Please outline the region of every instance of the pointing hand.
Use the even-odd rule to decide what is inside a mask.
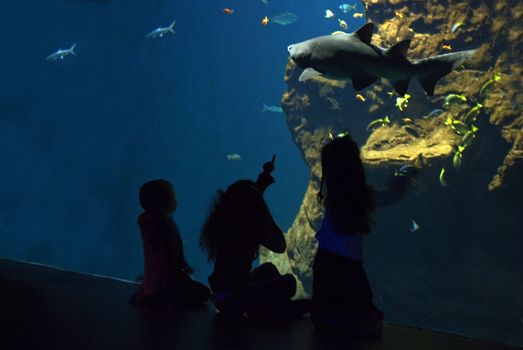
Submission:
[[[275,162],[276,156],[277,155],[273,154],[271,161],[267,162],[263,164],[263,171],[269,174],[273,172],[275,168]]]

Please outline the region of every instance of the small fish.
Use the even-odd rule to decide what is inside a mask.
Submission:
[[[415,231],[419,230],[420,226],[412,219],[411,220],[411,225],[410,232],[417,232]]]
[[[392,96],[396,93],[393,91],[388,92],[386,93],[390,96],[388,97],[394,97]]]
[[[368,125],[366,129],[369,131],[376,126],[383,126],[387,124],[390,124],[390,119],[387,115],[385,118],[380,118],[375,120],[368,124]]]
[[[328,134],[329,139],[334,140],[335,138],[339,138],[344,137],[350,135],[350,132],[347,130],[344,131],[339,133],[338,133],[335,135],[330,132]]]
[[[498,82],[501,77],[501,73],[497,72],[496,72],[491,79],[488,80],[481,86],[479,94],[481,96],[483,96],[484,92],[486,92],[488,88],[489,88],[497,82]]]
[[[341,20],[343,19],[338,19],[339,23],[339,25],[342,29],[347,30],[348,30],[348,26],[346,22],[347,21]]]
[[[283,113],[283,109],[281,107],[275,106],[268,106],[264,103],[263,102],[263,107],[262,112],[266,112],[267,111],[275,113]]]
[[[410,134],[417,138],[420,136],[419,131],[414,128],[410,126],[404,126],[405,131],[406,131]]]
[[[223,11],[224,14],[232,15],[234,13],[234,9],[226,8],[224,8]]]
[[[412,119],[407,117],[408,118],[402,118],[402,121],[405,123],[411,123],[413,122]]]
[[[357,94],[356,97],[357,100],[364,102],[366,101],[366,98],[360,94]]]
[[[177,21],[173,21],[168,27],[159,27],[156,29],[148,33],[145,37],[148,38],[153,38],[164,37],[162,36],[170,32],[173,34],[175,34],[173,28],[176,22]]]
[[[396,100],[396,105],[399,109],[401,111],[408,106],[408,100],[410,99],[411,95],[406,93],[405,94],[403,97],[397,97]]]
[[[394,12],[396,16],[400,18],[404,18],[404,17],[403,13],[400,12],[396,10]]]
[[[268,0],[261,0],[264,5],[267,6],[269,4]]]
[[[464,149],[463,146],[458,146],[458,150],[456,150],[456,151],[453,158],[453,165],[455,169],[459,170],[460,167],[462,163],[462,156],[463,158],[462,150]]]
[[[261,22],[262,26],[266,26],[269,22],[269,19],[266,15],[262,20]]]
[[[348,33],[341,31],[334,31],[336,32],[332,32],[331,35],[335,35],[346,34]]]
[[[76,48],[76,43],[75,43],[68,49],[60,49],[58,50],[46,57],[46,60],[53,61],[58,59],[62,59],[67,56],[70,55],[76,56],[76,53],[74,52],[75,46]]]
[[[402,166],[394,172],[394,176],[400,176],[409,177],[409,174],[413,173],[415,171],[415,167],[407,164]]]
[[[442,49],[450,51],[451,49],[452,51],[452,48],[450,44],[448,45],[442,45]]]
[[[238,154],[228,154],[227,156],[227,160],[232,161],[239,161],[241,160],[241,156]]]
[[[476,137],[475,131],[471,130],[470,130],[462,137],[460,145],[465,148],[469,146],[471,146],[470,145],[475,137]]]
[[[291,24],[297,21],[297,17],[298,16],[293,13],[289,12],[285,12],[272,17],[271,21],[275,23],[283,26]]]
[[[430,112],[429,113],[426,117],[429,118],[436,116],[437,116],[443,112],[445,111],[441,109],[435,109]]]
[[[452,26],[451,31],[453,33],[454,33],[458,30],[457,29],[463,25],[463,22],[457,22]]]
[[[354,11],[356,10],[357,6],[356,4],[350,5],[346,3],[342,3],[344,4],[339,5],[339,8],[342,12],[347,13],[351,11],[351,10]]]
[[[464,123],[466,124],[470,124],[476,121],[477,116],[479,115],[483,106],[481,103],[478,103],[468,111],[465,115],[463,119]]]
[[[363,18],[363,13],[354,13],[353,16],[353,18]]]
[[[422,153],[419,153],[417,157],[415,159],[413,165],[414,167],[419,169],[423,168],[423,167],[426,163],[425,159],[424,158]]]
[[[330,18],[334,17],[334,13],[330,10],[329,9],[325,10],[325,18],[329,19]]]
[[[445,97],[445,101],[443,105],[444,108],[446,108],[452,104],[459,103],[463,103],[467,101],[467,97],[461,94],[450,94]]]
[[[469,126],[462,122],[458,120],[453,120],[450,126],[460,135],[464,135],[465,134],[470,130]]]
[[[446,187],[447,187],[447,184],[445,178],[445,169],[443,166],[442,168],[439,175],[439,181],[441,185],[441,186]]]

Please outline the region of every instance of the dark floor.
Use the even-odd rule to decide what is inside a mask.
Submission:
[[[392,325],[386,325],[381,340],[369,342],[357,342],[341,337],[329,337],[316,335],[309,320],[305,319],[292,322],[274,322],[269,325],[254,324],[226,326],[216,321],[213,307],[168,314],[133,308],[127,304],[128,297],[135,289],[136,285],[117,280],[63,271],[43,266],[0,259],[0,349],[178,349],[264,349],[268,350],[285,349],[357,349],[445,350],[454,349],[518,349],[510,346],[440,333]]]

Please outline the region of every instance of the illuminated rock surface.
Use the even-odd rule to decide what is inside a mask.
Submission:
[[[433,1],[367,0],[366,17],[377,25],[372,44],[388,47],[406,38],[413,40],[407,57],[414,59],[450,52],[442,47],[449,44],[452,51],[479,48],[472,60],[440,80],[432,97],[426,95],[417,81],[412,80],[408,92],[411,96],[405,109],[400,111],[391,85],[383,79],[361,91],[353,91],[352,84],[318,77],[303,83],[297,82],[301,71],[292,61],[288,62],[284,78],[289,87],[282,97],[282,104],[293,139],[311,170],[311,178],[298,215],[287,233],[288,251],[284,257],[264,252],[261,259],[275,262],[283,272],[293,273],[300,281],[299,295],[307,295],[311,292],[312,264],[316,247],[315,232],[321,223],[322,211],[316,200],[321,173],[319,161],[321,147],[328,141],[328,135],[348,130],[360,145],[369,181],[381,188],[389,175],[400,165],[411,164],[420,168],[415,184],[403,202],[376,211],[374,228],[366,244],[366,266],[375,291],[375,300],[391,319],[416,325],[463,332],[492,339],[508,339],[523,344],[522,319],[515,309],[523,310],[523,283],[520,266],[523,262],[522,250],[513,247],[523,246],[522,171],[523,144],[522,43],[523,4],[519,1]],[[461,119],[477,102],[484,105],[474,124],[479,128],[472,143],[463,153],[463,163],[459,170],[453,168],[453,156],[462,139],[448,124],[448,118]],[[445,97],[452,93],[466,95],[467,103],[443,107]],[[365,128],[372,121],[389,115],[391,123],[370,131]],[[422,228],[417,234],[408,233],[408,224],[414,218]],[[441,186],[437,178],[443,166],[446,170],[448,187]],[[488,80],[501,73],[499,80],[482,90]],[[442,113],[429,118],[428,113],[441,108]],[[365,98],[364,103],[356,98],[357,92]],[[504,285],[511,285],[503,292]]]

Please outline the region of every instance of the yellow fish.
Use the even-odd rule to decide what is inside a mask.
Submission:
[[[346,21],[339,19],[338,18],[339,24],[339,25],[342,29],[347,30],[348,30],[348,26],[346,22]]]
[[[397,97],[396,100],[396,105],[399,109],[401,111],[408,106],[408,101],[411,96],[411,95],[406,93],[404,96],[405,97]]]
[[[447,183],[445,177],[445,169],[443,166],[442,168],[439,175],[439,179],[441,186],[446,187],[447,187]]]
[[[442,49],[448,50],[448,51],[452,50],[452,49],[451,45],[444,45],[443,44]]]
[[[403,122],[408,123],[412,123],[412,119],[410,118],[402,118]]]
[[[363,17],[363,13],[354,13],[353,16],[353,18],[361,18]]]
[[[365,102],[366,98],[365,100],[365,97],[360,94],[357,94],[356,97],[356,99],[361,101],[364,102]]]
[[[266,26],[269,22],[269,19],[266,15],[262,20],[261,22],[262,26]]]
[[[403,13],[400,12],[396,10],[397,11],[394,11],[396,16],[400,17],[398,18],[403,18],[404,17]]]

